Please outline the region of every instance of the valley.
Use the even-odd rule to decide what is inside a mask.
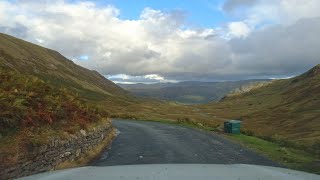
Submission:
[[[166,83],[144,84],[140,83],[136,84],[117,84],[121,87],[139,97],[145,97],[154,98],[162,100],[173,101],[184,104],[202,104],[212,102],[217,102],[223,98],[227,94],[231,93],[233,90],[238,89],[244,86],[252,86],[257,85],[261,83],[270,81],[271,80],[262,79],[258,80],[248,80],[236,81],[214,82],[185,81],[177,83]]]
[[[213,132],[220,133],[224,121],[230,119],[242,120],[243,124],[242,131],[243,135],[235,137],[223,135],[245,146],[249,144],[249,148],[258,151],[267,157],[291,168],[318,173],[320,142],[320,115],[319,111],[320,99],[320,65],[316,66],[304,74],[288,79],[268,81],[254,80],[216,83],[183,82],[178,84],[132,85],[121,85],[125,90],[95,71],[84,68],[74,63],[57,52],[16,38],[5,34],[0,34],[0,100],[1,109],[0,116],[0,147],[2,163],[0,168],[4,169],[19,162],[26,152],[32,153],[32,148],[38,148],[45,144],[50,142],[50,138],[57,137],[64,139],[68,139],[81,132],[92,131],[103,124],[111,124],[111,118],[153,121],[191,127]],[[274,147],[270,151],[261,149],[251,142],[272,143]],[[306,153],[307,159],[295,158],[291,156]],[[279,148],[282,152],[277,152]],[[101,152],[96,152],[97,156]]]

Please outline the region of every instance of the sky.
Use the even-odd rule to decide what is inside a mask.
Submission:
[[[54,1],[46,0],[0,0],[0,32],[12,35],[42,46],[56,50],[76,63],[87,68],[96,70],[114,82],[127,83],[144,83],[194,81],[217,81],[251,79],[284,78],[300,74],[320,63],[320,0],[167,0],[155,1],[149,0],[61,0]]]

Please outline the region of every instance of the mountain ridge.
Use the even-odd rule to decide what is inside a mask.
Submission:
[[[265,79],[254,79],[250,80],[233,81],[217,82],[212,82],[190,81],[186,81],[175,83],[166,83],[144,84],[122,84],[118,83],[119,86],[123,88],[137,96],[142,97],[149,97],[156,98],[169,101],[175,101],[180,103],[189,104],[197,104],[206,103],[214,101],[218,101],[231,91],[244,85],[250,84],[254,84],[262,82],[269,81]]]

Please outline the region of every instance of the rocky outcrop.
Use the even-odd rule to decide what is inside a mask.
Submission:
[[[53,170],[60,164],[66,161],[74,161],[80,158],[85,155],[85,153],[91,150],[102,143],[105,139],[109,137],[113,129],[109,124],[93,129],[89,131],[82,130],[78,133],[74,135],[70,135],[68,139],[55,138],[51,138],[48,144],[44,144],[38,147],[34,147],[27,152],[22,153],[17,155],[18,161],[13,166],[9,167],[0,167],[0,179],[10,179],[30,175],[48,171]]]

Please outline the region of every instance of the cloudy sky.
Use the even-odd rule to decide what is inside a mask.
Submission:
[[[0,32],[6,33],[58,51],[81,66],[96,70],[110,79],[119,82],[173,82],[189,80],[214,81],[260,78],[278,78],[291,76],[299,74],[320,63],[320,0],[173,0],[163,0],[159,1],[147,0],[97,0],[93,1],[71,0],[0,0]]]

